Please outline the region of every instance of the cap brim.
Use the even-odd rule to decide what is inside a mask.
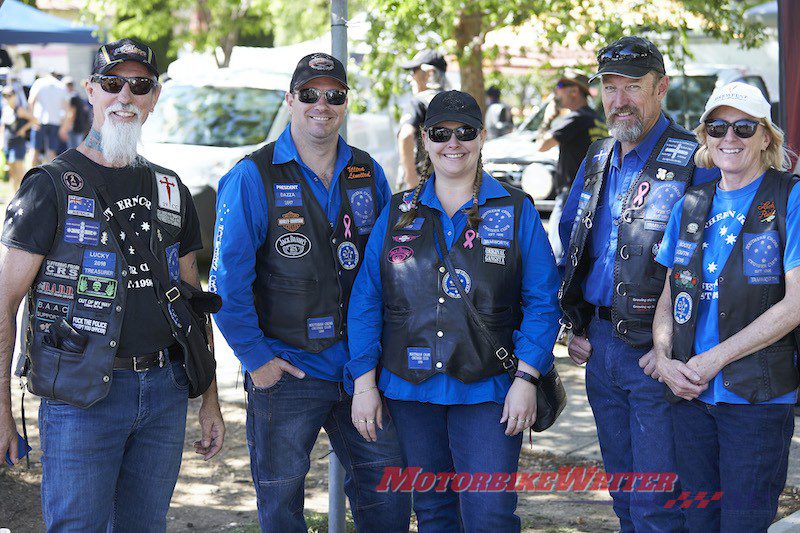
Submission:
[[[400,64],[400,69],[411,70],[420,67],[424,63],[421,63],[417,61],[409,61]]]
[[[292,88],[294,90],[311,81],[315,79],[324,78],[328,78],[333,80],[343,85],[348,90],[351,88],[345,82],[333,76],[326,74],[319,74],[300,80],[296,81]]]
[[[642,78],[650,72],[656,70],[646,66],[645,67],[632,65],[618,64],[612,62],[601,69],[593,76],[589,80],[590,83],[599,78],[605,74],[612,74],[630,78]]]
[[[477,129],[482,129],[483,125],[482,121],[474,117],[460,113],[450,112],[442,113],[426,118],[424,125],[425,128],[431,127],[443,122],[448,121],[459,122],[473,127]]]

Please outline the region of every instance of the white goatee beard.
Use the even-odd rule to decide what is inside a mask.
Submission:
[[[142,123],[140,110],[132,104],[124,105],[119,104],[106,110],[106,117],[101,129],[102,145],[102,153],[105,160],[114,167],[121,167],[133,165],[137,158],[137,144],[141,136]],[[118,122],[112,116],[113,112],[125,110],[135,113],[137,120],[130,122]]]

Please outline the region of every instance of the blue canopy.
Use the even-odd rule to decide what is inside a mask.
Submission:
[[[97,44],[98,40],[91,33],[98,28],[79,25],[67,20],[48,14],[15,0],[6,0],[0,3],[0,45],[65,43],[78,44]]]

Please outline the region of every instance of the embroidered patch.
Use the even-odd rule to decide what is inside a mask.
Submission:
[[[691,258],[697,247],[697,243],[683,240],[678,240],[676,244],[674,255],[674,263],[678,265],[688,265]]]
[[[303,206],[302,197],[302,193],[300,188],[300,184],[274,184],[275,205],[278,207],[286,207],[290,206],[299,207]]]
[[[446,272],[443,277],[441,285],[444,292],[451,298],[461,298],[461,296],[453,281],[449,272]],[[471,287],[471,278],[467,272],[461,269],[456,269],[456,273],[466,294],[469,294]]]
[[[693,141],[672,138],[668,138],[655,161],[662,163],[682,166],[686,166],[689,162],[698,144]]]
[[[760,221],[765,224],[774,220],[776,216],[776,210],[774,200],[770,200],[761,203],[757,207],[760,214]]]
[[[307,319],[307,333],[309,339],[316,339],[331,338],[335,337],[334,324],[333,316],[326,316],[328,317],[312,318]]]
[[[307,236],[297,233],[289,233],[279,237],[275,243],[275,247],[279,254],[285,257],[293,259],[302,257],[309,253],[313,245]]]
[[[683,288],[689,289],[693,288],[698,285],[698,280],[696,276],[691,272],[687,270],[678,271],[676,270],[673,275],[676,285]]]
[[[165,248],[166,258],[170,280],[174,283],[178,282],[180,278],[180,272],[179,253],[180,243],[177,242]]]
[[[79,265],[58,261],[50,260],[45,260],[45,269],[44,274],[48,276],[63,279],[76,281],[78,278],[80,267]]]
[[[430,348],[416,347],[407,347],[408,369],[413,370],[431,370],[431,354],[432,352]]]
[[[692,315],[692,310],[693,304],[691,298],[687,292],[681,292],[676,296],[673,311],[674,321],[679,324],[684,324],[690,320]]]
[[[371,173],[366,167],[353,165],[347,167],[348,174],[347,177],[349,179],[356,179],[369,178],[371,177]]]
[[[115,277],[116,253],[96,250],[85,250],[82,267],[83,273],[94,276],[105,277],[111,278]]]
[[[425,219],[422,217],[416,217],[412,223],[406,226],[401,228],[405,230],[417,231],[421,230]],[[397,220],[399,221],[400,216]]]
[[[359,257],[359,253],[355,245],[349,241],[344,241],[337,247],[337,255],[339,262],[344,269],[348,270],[352,270],[358,265]]]
[[[290,232],[296,232],[299,228],[303,226],[305,222],[303,217],[298,213],[292,211],[288,211],[278,218],[277,221],[278,226]]]
[[[79,296],[76,301],[76,308],[83,311],[98,312],[109,313],[113,303],[111,300],[101,300],[87,297]]]
[[[95,203],[94,199],[71,195],[68,195],[68,201],[67,214],[72,215],[90,218],[94,218],[94,211]]]
[[[668,222],[674,204],[682,197],[685,188],[685,184],[681,182],[673,182],[668,181],[652,183],[649,194],[649,200],[645,208],[644,217],[647,221],[652,221],[662,223]]]
[[[484,208],[479,211],[480,216],[482,220],[478,229],[478,234],[483,244],[488,245],[487,241],[493,242],[500,241],[513,241],[514,217],[514,205],[502,207],[494,208]]]
[[[630,297],[628,300],[628,309],[631,314],[648,314],[652,315],[656,308],[657,302],[657,298],[651,297]]]
[[[62,318],[67,319],[69,314],[70,307],[69,303],[50,300],[43,298],[37,298],[35,315],[38,320],[50,323],[54,322]],[[46,328],[41,328],[47,331],[50,329]]]
[[[177,181],[174,177],[163,174],[156,173],[158,192],[159,207],[176,212],[180,212],[180,192]]]
[[[375,202],[370,188],[366,187],[346,191],[353,211],[354,221],[359,230],[359,234],[366,234],[370,232],[375,221]]]
[[[66,299],[74,299],[74,293],[75,289],[74,286],[66,284],[47,281],[39,281],[36,286],[36,292],[43,295]]]
[[[502,248],[484,247],[484,263],[491,263],[501,265],[505,265],[505,254],[506,250]]]
[[[586,191],[581,193],[579,200],[575,217],[575,222],[581,219],[584,211],[586,207],[591,199],[591,194]]]
[[[85,295],[109,299],[114,299],[117,289],[117,280],[108,278],[98,277],[82,274],[79,278],[77,293]]]
[[[403,243],[411,242],[419,237],[419,235],[415,235],[401,234],[402,235],[392,236],[393,241]]]
[[[73,325],[76,329],[105,336],[108,326],[108,322],[107,322],[85,317],[73,317],[72,322]]]
[[[157,218],[161,221],[165,223],[173,226],[180,227],[181,223],[181,219],[179,214],[166,211],[161,209],[157,209]]]
[[[779,235],[776,229],[761,233],[744,233],[744,243],[743,247],[744,261],[744,273],[748,278],[748,284],[768,284],[777,283],[783,272]]]
[[[308,66],[313,69],[318,70],[325,71],[329,71],[334,69],[334,64],[332,60],[327,57],[320,55],[314,55],[308,62]]]
[[[64,241],[68,243],[81,244],[92,246],[97,246],[99,242],[100,228],[100,221],[82,220],[74,218],[67,218],[64,229]]]
[[[62,181],[65,187],[70,190],[74,192],[78,192],[82,189],[84,185],[84,181],[82,177],[76,173],[71,171],[67,171],[62,176]]]
[[[414,255],[414,251],[410,247],[404,246],[397,246],[389,250],[387,257],[388,261],[392,263],[397,264],[403,263],[409,259]]]

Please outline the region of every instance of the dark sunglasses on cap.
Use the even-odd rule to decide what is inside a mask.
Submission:
[[[298,98],[302,103],[311,104],[316,104],[324,93],[327,104],[334,105],[342,105],[346,102],[347,96],[347,91],[336,89],[331,89],[323,91],[313,87],[311,88],[304,88],[297,91]]]
[[[111,75],[94,75],[90,78],[92,82],[97,82],[104,91],[110,93],[115,94],[120,93],[126,83],[129,85],[131,93],[135,95],[144,95],[149,93],[156,84],[153,79],[146,77],[127,77]]]
[[[471,141],[477,138],[479,130],[471,126],[465,125],[454,129],[437,126],[430,127],[426,130],[428,137],[432,142],[441,143],[449,141],[454,133],[458,141]]]
[[[725,136],[729,127],[732,127],[735,135],[740,138],[750,138],[755,134],[760,122],[748,119],[741,119],[732,123],[721,119],[705,120],[705,130],[707,135],[714,138],[721,138]]]
[[[632,43],[621,48],[616,47],[605,50],[598,56],[598,64],[601,66],[609,62],[622,61],[632,61],[638,59],[646,58],[652,55],[650,51],[647,47],[640,44]]]

